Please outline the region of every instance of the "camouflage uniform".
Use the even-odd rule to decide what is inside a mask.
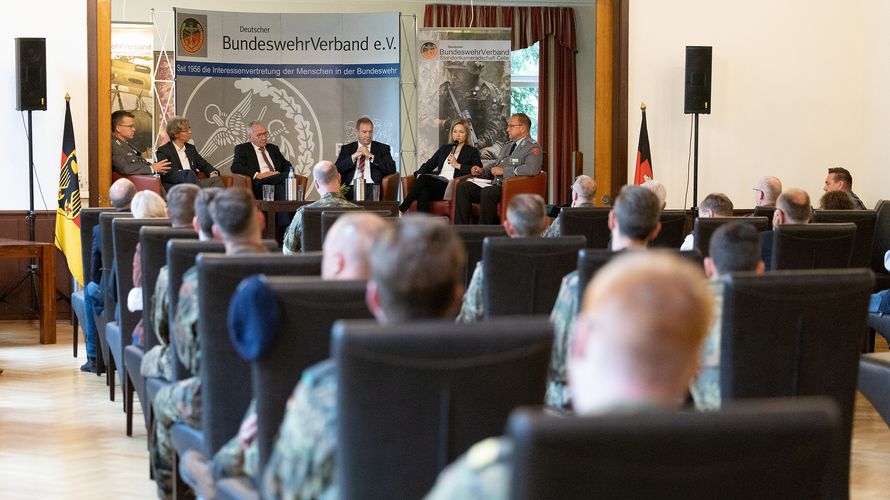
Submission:
[[[213,458],[213,474],[216,479],[244,476],[248,476],[256,483],[258,479],[259,457],[258,444],[255,439],[257,428],[256,400],[252,400],[240,426],[238,434],[232,438],[217,451]]]
[[[159,272],[151,302],[152,312],[152,323],[154,330],[154,334],[160,343],[144,354],[141,369],[141,375],[145,377],[161,377],[168,380],[172,379],[172,366],[170,362],[170,357],[167,353],[168,341],[167,296],[169,277],[167,266],[163,266]]]
[[[548,238],[557,238],[561,236],[561,217],[557,216],[543,234],[543,237]],[[582,203],[576,206],[579,208],[595,207],[594,203]]]
[[[303,229],[303,221],[302,219],[303,209],[307,207],[342,207],[353,208],[359,206],[348,201],[343,195],[338,192],[330,192],[322,195],[320,199],[310,204],[302,206],[297,210],[293,219],[284,236],[283,243],[283,254],[293,254],[301,252],[301,237]]]
[[[702,349],[699,374],[690,384],[690,390],[697,410],[719,410],[721,402],[720,385],[720,358],[721,326],[724,289],[724,280],[721,278],[711,279],[710,285],[714,301],[714,315],[709,334],[704,343]]]
[[[479,261],[476,265],[473,275],[464,295],[461,309],[456,321],[463,323],[470,323],[480,321],[484,318],[483,289],[484,285],[483,276],[483,262]]]
[[[169,496],[172,492],[172,461],[175,451],[170,440],[170,428],[176,423],[185,423],[200,430],[201,425],[200,378],[193,376],[173,383],[159,390],[152,403],[155,417],[152,430],[154,439],[149,442],[152,469],[161,496]],[[194,374],[199,373],[200,352],[198,347],[197,330],[198,311],[197,290],[197,270],[193,266],[183,276],[183,280],[179,293],[178,303],[173,325],[173,337],[176,353],[182,363]]]
[[[483,500],[506,500],[509,496],[512,468],[513,443],[508,437],[486,439],[474,445],[463,455],[442,471],[434,487],[424,499],[428,500],[476,499]]]
[[[578,297],[579,275],[576,270],[564,276],[550,318],[554,328],[554,342],[548,376],[545,403],[549,406],[559,409],[566,410],[570,408],[571,402],[571,395],[567,383],[567,373],[566,366],[570,345],[572,326],[579,309]]]
[[[336,365],[333,360],[326,360],[305,370],[287,405],[286,412],[279,430],[279,435],[263,474],[262,491],[264,498],[296,498],[335,499],[339,497],[335,477],[335,459],[337,444],[337,390]]]

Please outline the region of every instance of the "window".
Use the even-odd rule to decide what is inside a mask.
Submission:
[[[532,123],[530,135],[538,140],[538,130],[539,62],[540,58],[539,43],[535,43],[527,48],[511,52],[511,113],[524,113],[530,117]]]

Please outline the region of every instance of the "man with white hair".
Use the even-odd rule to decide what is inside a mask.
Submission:
[[[654,193],[657,197],[659,201],[660,205],[660,210],[664,210],[666,207],[666,189],[664,185],[658,181],[654,179],[649,179],[641,185]]]
[[[301,206],[297,211],[284,236],[283,243],[283,254],[293,254],[301,252],[303,225],[303,209],[309,207],[328,207],[357,208],[357,205],[347,200],[340,192],[341,177],[334,163],[323,159],[313,167],[313,181],[316,189],[321,195],[320,199],[310,204]]]
[[[595,207],[596,183],[592,177],[585,175],[579,175],[576,179],[572,186],[572,207]],[[561,236],[561,214],[551,224],[546,231],[543,236],[549,238]]]
[[[774,207],[779,196],[782,192],[782,183],[777,177],[771,176],[765,176],[758,181],[757,185],[753,189],[755,196],[755,207]]]

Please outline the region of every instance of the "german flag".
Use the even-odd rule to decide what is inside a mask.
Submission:
[[[641,106],[642,114],[642,118],[635,172],[634,184],[638,185],[642,184],[648,180],[654,178],[652,167],[652,162],[649,143],[646,118],[646,108],[644,104]]]
[[[58,194],[58,206],[56,220],[55,245],[64,253],[71,274],[80,284],[84,284],[82,264],[82,254],[80,234],[80,219],[81,205],[74,133],[71,115],[70,104],[66,97],[66,110],[63,135],[61,161]]]

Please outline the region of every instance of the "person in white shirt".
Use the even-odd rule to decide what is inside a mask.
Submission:
[[[361,117],[356,122],[356,141],[343,145],[335,163],[343,184],[350,185],[356,177],[364,179],[366,187],[366,194],[369,193],[372,185],[380,185],[384,177],[396,172],[396,166],[391,154],[389,145],[373,141],[373,121],[368,117]],[[346,195],[347,199],[352,199],[354,195],[350,187]]]
[[[161,173],[161,181],[167,191],[174,185],[184,183],[194,184],[204,187],[224,187],[219,170],[204,159],[190,142],[192,134],[189,120],[181,117],[174,117],[167,122],[166,132],[170,138],[169,142],[158,148],[157,155],[159,161],[168,160],[170,166],[169,171]],[[205,175],[205,179],[200,179],[196,176],[199,171]]]
[[[705,197],[698,208],[700,218],[723,217],[731,217],[733,214],[733,203],[724,193],[711,193]],[[679,250],[686,251],[692,250],[695,247],[694,242],[693,233],[689,233],[682,244]]]
[[[237,145],[234,150],[233,162],[231,168],[232,173],[246,176],[252,178],[252,188],[256,199],[262,199],[262,185],[275,185],[275,199],[279,200],[284,199],[284,182],[292,167],[291,163],[285,158],[276,145],[268,142],[269,133],[265,125],[258,121],[252,121],[248,126],[247,136],[248,142]]]

